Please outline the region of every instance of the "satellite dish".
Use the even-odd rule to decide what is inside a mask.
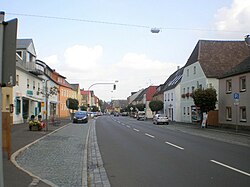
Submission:
[[[158,28],[152,28],[151,31],[153,33],[159,33],[160,31],[160,29]]]

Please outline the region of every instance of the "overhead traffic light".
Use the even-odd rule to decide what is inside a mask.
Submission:
[[[116,85],[114,83],[113,88],[113,90],[116,90]]]

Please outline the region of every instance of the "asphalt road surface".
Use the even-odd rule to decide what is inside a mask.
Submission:
[[[209,186],[228,187],[233,186],[245,187],[250,187],[250,151],[249,147],[224,142],[200,136],[190,134],[175,130],[171,130],[165,126],[159,125],[153,125],[151,121],[140,121],[127,117],[122,117],[104,116],[97,119],[96,126],[97,139],[103,160],[110,182],[112,187],[148,187],[160,187],[191,186],[189,187],[200,186],[204,187]]]

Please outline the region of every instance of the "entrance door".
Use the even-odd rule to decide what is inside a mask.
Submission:
[[[22,113],[23,119],[27,119],[29,116],[29,100],[25,98],[23,98]]]

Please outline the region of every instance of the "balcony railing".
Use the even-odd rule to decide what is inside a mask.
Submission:
[[[26,62],[26,69],[30,72],[36,75],[40,75],[44,74],[44,67],[40,65],[36,64],[35,60],[34,62]]]

